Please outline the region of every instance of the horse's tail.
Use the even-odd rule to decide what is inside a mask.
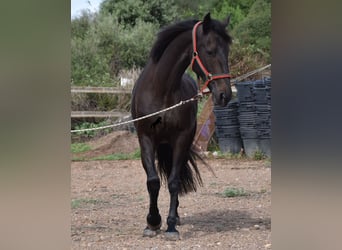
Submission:
[[[202,186],[203,184],[202,179],[195,159],[199,159],[207,166],[208,166],[200,155],[192,148],[188,151],[188,159],[186,163],[181,167],[180,174],[180,187],[179,194],[185,194],[192,191],[196,191],[198,186]],[[163,180],[167,183],[168,178],[170,175],[172,167],[172,147],[168,144],[162,144],[158,146],[157,153],[159,174],[162,180]]]

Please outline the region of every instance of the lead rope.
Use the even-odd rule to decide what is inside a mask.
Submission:
[[[180,106],[193,101],[197,101],[198,99],[202,97],[202,93],[198,93],[198,94],[191,98],[186,100],[183,100],[176,104],[167,108],[163,109],[153,113],[131,120],[114,124],[95,128],[81,129],[75,130],[71,130],[71,133],[82,132],[98,130],[102,129],[111,128],[115,127],[120,126],[131,123],[148,118],[167,111],[174,109]]]

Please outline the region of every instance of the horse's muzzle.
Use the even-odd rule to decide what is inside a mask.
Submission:
[[[230,94],[222,92],[220,93],[219,94],[217,98],[214,94],[214,103],[219,106],[223,107],[226,106],[231,99],[231,94],[229,93]]]
[[[227,96],[225,93],[221,93],[220,95],[220,99],[222,104],[222,106],[226,106],[231,99],[231,94],[230,92]]]
[[[232,92],[230,87],[230,83],[226,84],[222,89],[218,87],[217,82],[216,85],[212,90],[214,104],[222,107],[226,106],[231,99],[232,95]]]

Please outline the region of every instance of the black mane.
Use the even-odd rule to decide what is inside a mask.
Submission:
[[[180,34],[184,32],[192,29],[194,25],[199,21],[197,20],[185,20],[187,21],[182,21],[166,27],[162,29],[159,33],[156,41],[152,48],[150,55],[154,62],[158,62],[168,45]],[[211,19],[211,29],[215,31],[218,34],[229,44],[232,42],[232,38],[226,33],[225,26],[221,22]]]
[[[182,21],[172,25],[168,26],[161,30],[158,34],[157,40],[153,46],[150,55],[154,62],[158,62],[167,46],[180,34],[186,31],[191,30],[198,20],[189,20],[185,21]]]

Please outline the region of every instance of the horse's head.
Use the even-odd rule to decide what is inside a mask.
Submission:
[[[211,19],[209,12],[202,22],[198,22],[194,27],[193,32],[193,53],[192,68],[199,77],[201,77],[212,93],[214,102],[215,105],[226,106],[229,101],[230,101],[232,93],[230,83],[230,79],[228,63],[229,45],[231,42],[231,37],[226,32],[226,28],[229,23],[229,17],[223,22]]]

